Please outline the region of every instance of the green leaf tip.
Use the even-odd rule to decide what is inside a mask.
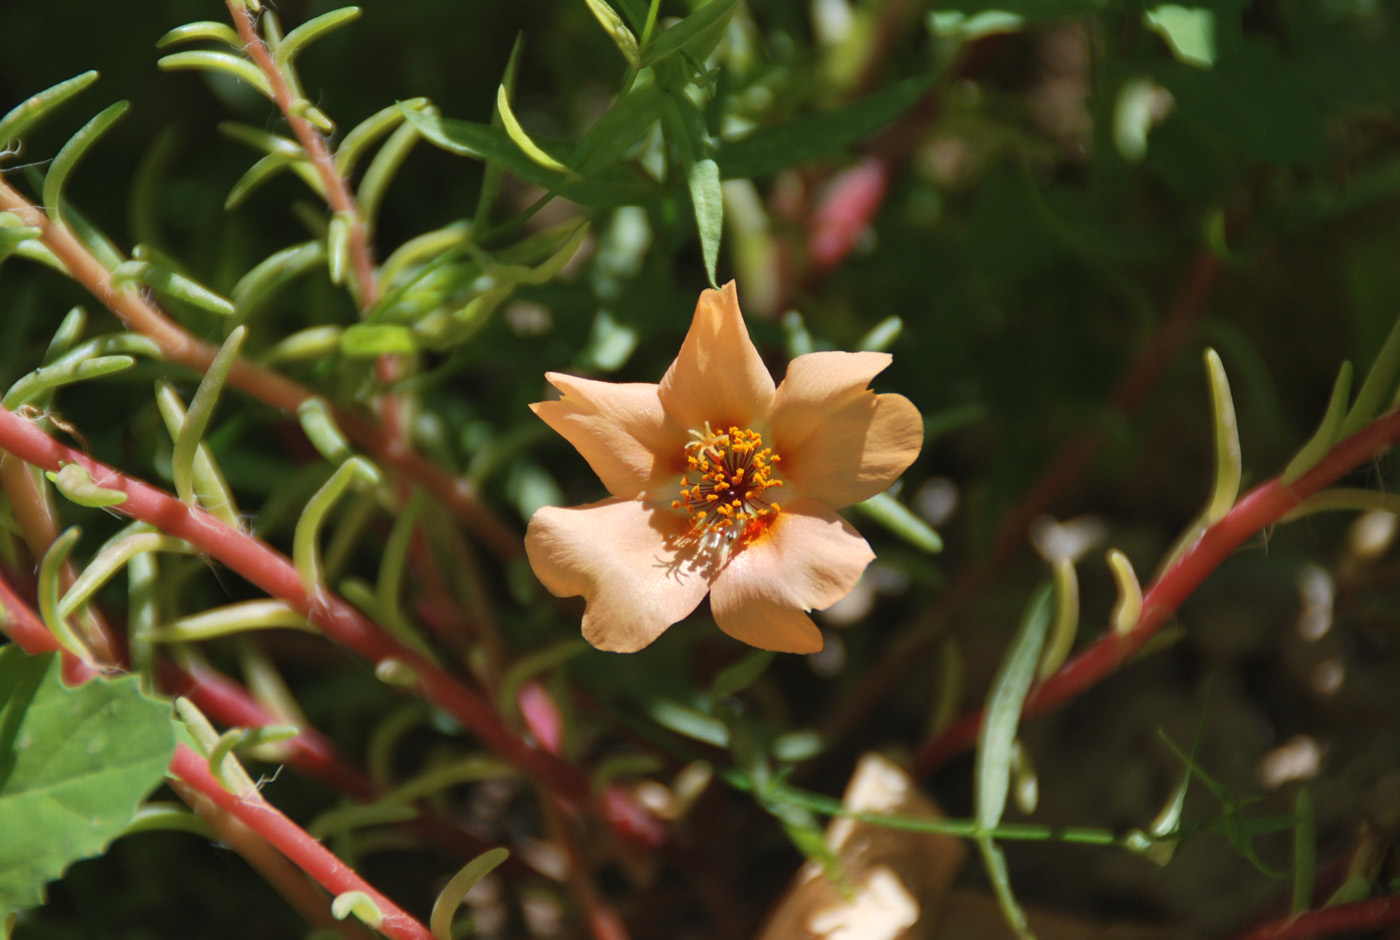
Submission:
[[[445,886],[434,903],[429,923],[430,931],[435,940],[453,940],[452,919],[467,893],[484,877],[508,858],[510,852],[504,848],[495,848],[482,853],[461,869]]]
[[[1213,525],[1225,516],[1233,506],[1237,498],[1242,477],[1242,458],[1235,410],[1228,381],[1220,358],[1214,349],[1206,349],[1204,356],[1208,374],[1213,420],[1216,463],[1212,491],[1205,514],[1205,525]]]
[[[128,496],[125,492],[103,488],[94,481],[87,469],[77,464],[67,464],[57,472],[47,471],[45,475],[67,499],[79,505],[91,508],[105,508],[125,502]]]

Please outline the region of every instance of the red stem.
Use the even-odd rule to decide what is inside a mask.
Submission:
[[[575,809],[585,803],[590,793],[587,779],[577,768],[519,738],[505,725],[489,704],[457,679],[376,626],[351,605],[321,587],[313,598],[307,594],[291,561],[270,546],[176,500],[160,490],[126,475],[50,438],[23,418],[0,408],[0,448],[43,469],[56,471],[70,462],[84,467],[101,487],[124,492],[128,498],[113,509],[184,540],[234,570],[273,597],[283,599],[330,638],[375,664],[394,659],[412,672],[416,691],[449,713],[490,747]]]
[[[1244,936],[1241,940],[1301,940],[1333,934],[1369,931],[1400,925],[1400,896],[1390,896],[1308,911],[1293,915],[1257,929]]]
[[[370,898],[383,916],[382,922],[375,926],[382,933],[396,940],[434,940],[426,927],[363,880],[356,872],[260,796],[256,790],[236,795],[225,790],[210,772],[207,761],[185,745],[180,744],[170,765],[170,772],[197,790],[217,806],[259,834],[317,882],[335,895],[361,891]]]
[[[1400,443],[1400,411],[1391,411],[1335,446],[1313,469],[1289,486],[1276,478],[1261,485],[1239,500],[1224,518],[1206,530],[1199,540],[1155,582],[1143,599],[1143,609],[1133,630],[1123,634],[1110,632],[1063,665],[1055,674],[1032,690],[1026,701],[1022,716],[1032,716],[1063,704],[1114,672],[1127,662],[1175,613],[1207,576],[1252,535],[1275,523],[1289,510],[1344,475]],[[913,763],[915,776],[923,777],[975,742],[981,723],[980,710],[963,716],[925,743],[917,753]]]

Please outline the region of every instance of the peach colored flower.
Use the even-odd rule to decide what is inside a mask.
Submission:
[[[607,500],[575,508],[542,507],[530,521],[525,541],[529,562],[544,585],[557,596],[584,596],[583,636],[597,648],[628,653],[646,647],[669,626],[689,615],[709,592],[713,617],[721,630],[750,645],[778,651],[809,653],[822,648],[822,634],[805,612],[826,607],[847,596],[874,555],[865,540],[834,511],[884,491],[913,461],[923,445],[922,417],[909,400],[897,394],[874,394],[866,385],[892,361],[887,353],[818,352],[797,357],[777,388],[749,338],[732,281],[721,290],[704,290],[682,349],[659,384],[600,382],[552,372],[545,376],[563,398],[531,405],[536,414],[577,448],[612,495]]]

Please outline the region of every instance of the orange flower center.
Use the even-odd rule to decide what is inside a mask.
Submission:
[[[683,509],[692,520],[694,533],[717,534],[729,540],[771,522],[781,507],[764,496],[768,490],[783,486],[782,480],[775,477],[776,464],[782,459],[764,444],[760,434],[750,429],[729,428],[723,432],[712,431],[707,422],[704,432],[691,431],[696,440],[686,445],[687,470],[680,482],[680,498],[671,502],[672,508]]]

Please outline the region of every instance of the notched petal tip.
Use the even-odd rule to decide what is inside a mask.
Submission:
[[[665,410],[686,428],[699,429],[708,421],[715,427],[732,425],[747,427],[770,413],[775,388],[773,380],[751,340],[740,309],[735,284],[731,281],[720,290],[708,289],[702,292],[689,330],[676,359],[661,380],[659,394]]]

